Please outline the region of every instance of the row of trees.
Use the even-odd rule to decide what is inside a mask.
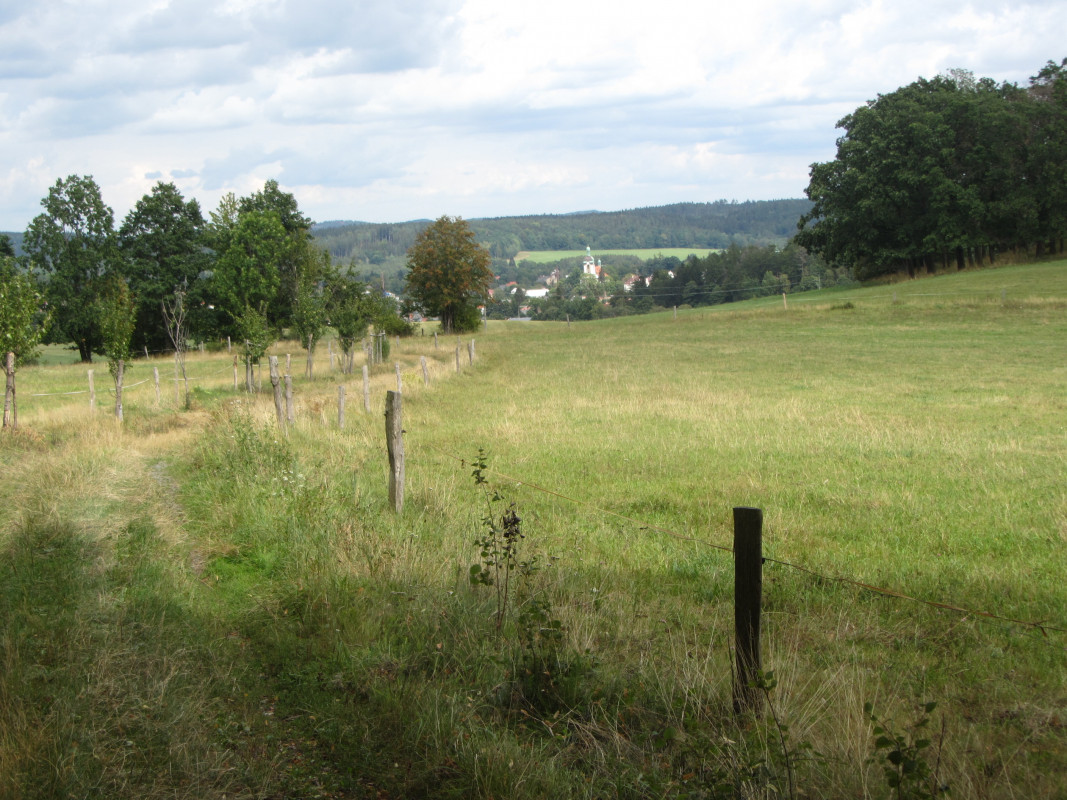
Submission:
[[[112,210],[104,202],[92,176],[72,176],[57,181],[42,201],[43,212],[31,222],[21,242],[25,254],[20,279],[42,296],[51,321],[46,341],[72,344],[86,363],[96,354],[110,354],[115,336],[128,328],[124,353],[180,349],[186,336],[202,342],[230,337],[243,346],[248,363],[258,360],[284,328],[295,334],[310,353],[329,320],[335,322],[343,347],[362,337],[371,321],[393,328],[400,324],[394,305],[342,270],[335,269],[328,254],[312,242],[311,221],[300,210],[294,196],[281,190],[275,180],[267,181],[262,190],[241,198],[228,193],[206,220],[196,199],[186,200],[173,184],[160,182],[138,202],[116,229]]]
[[[845,132],[838,140],[835,160],[812,165],[807,195],[815,204],[800,220],[796,242],[832,263],[854,265],[862,278],[907,268],[911,273],[995,258],[996,252],[1025,247],[1039,255],[1062,248],[1067,225],[1067,58],[1058,65],[1051,61],[1023,88],[957,71],[930,80],[922,79],[867,103],[837,123]]]

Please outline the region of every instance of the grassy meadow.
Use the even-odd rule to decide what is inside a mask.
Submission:
[[[386,364],[372,367],[372,412],[363,412],[361,377],[338,375],[321,348],[310,381],[295,343],[278,343],[275,354],[292,353],[297,422],[287,433],[276,426],[268,380],[258,397],[234,392],[231,355],[190,353],[191,407],[175,402],[171,361],[137,361],[128,372],[122,428],[110,416],[107,364],[96,364],[96,411],[84,393],[87,368],[55,358],[18,372],[19,428],[0,439],[0,798],[102,797],[159,798],[405,797],[842,798],[935,797],[948,785],[954,798],[1067,797],[1067,262],[1059,261],[838,291],[586,323],[491,322],[456,371],[456,338],[396,340]],[[764,509],[764,666],[767,713],[737,718],[731,713],[733,506]],[[397,385],[393,362],[402,364],[407,487],[401,515],[388,509],[383,395]],[[337,385],[347,388],[346,426],[337,428]],[[499,578],[491,587],[471,582],[474,565]],[[839,578],[888,589],[916,600],[878,594]]]

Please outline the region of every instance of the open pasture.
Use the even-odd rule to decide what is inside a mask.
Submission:
[[[495,323],[476,335],[476,360],[455,370],[455,339],[405,339],[389,358],[403,365],[407,494],[400,516],[387,509],[382,401],[397,382],[391,363],[373,369],[373,413],[363,413],[360,379],[348,380],[346,428],[336,427],[337,376],[320,351],[312,382],[293,349],[298,421],[286,434],[277,429],[268,383],[257,398],[234,393],[228,357],[189,355],[196,390],[191,412],[145,383],[127,395],[124,430],[80,396],[30,397],[85,388],[82,366],[31,367],[19,372],[21,432],[0,441],[0,604],[4,666],[0,690],[0,797],[38,784],[62,794],[123,796],[744,797],[891,797],[865,701],[935,774],[908,787],[918,797],[948,783],[955,798],[1058,797],[1067,792],[1067,481],[1067,262],[1052,263],[797,297],[589,323]],[[731,713],[732,558],[731,507],[764,509],[764,664],[777,683],[766,692],[774,717],[736,720]],[[483,518],[512,504],[523,522],[516,560],[538,568],[513,570],[506,615],[499,629],[500,594],[467,578],[487,533]],[[838,577],[966,610],[952,610],[876,593]],[[470,476],[480,448],[488,454],[482,487]],[[938,702],[926,730],[914,729],[925,702]],[[421,356],[430,359],[431,384],[422,385]],[[151,372],[137,363],[127,384]],[[108,370],[97,364],[98,396]]]

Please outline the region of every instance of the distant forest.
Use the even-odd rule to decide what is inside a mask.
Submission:
[[[711,203],[684,203],[621,211],[491,218],[468,220],[479,241],[487,246],[493,258],[507,261],[523,250],[611,249],[689,247],[702,248],[725,248],[731,244],[784,244],[796,231],[797,222],[812,206],[805,198],[784,200],[739,202],[722,200]],[[396,223],[326,222],[313,227],[314,239],[329,252],[335,261],[354,264],[356,271],[392,273],[402,265],[406,252],[429,220]]]

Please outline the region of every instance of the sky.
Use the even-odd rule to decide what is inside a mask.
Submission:
[[[803,197],[811,164],[835,157],[836,121],[879,94],[955,68],[1022,85],[1048,61],[1066,57],[1067,3],[936,0],[658,0],[638,3],[626,0],[278,0],[0,0],[0,230],[23,231],[58,178],[92,174],[117,222],[159,181],[172,182],[208,214],[227,191],[245,196],[275,178],[311,219],[391,222],[451,215],[467,218],[634,208],[687,201],[752,200]]]

